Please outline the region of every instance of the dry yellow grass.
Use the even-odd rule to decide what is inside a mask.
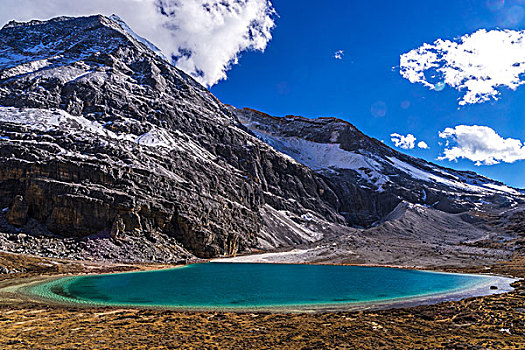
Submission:
[[[52,306],[21,300],[4,300],[0,305],[0,349],[232,349],[525,349],[525,283],[521,281],[515,284],[516,290],[508,294],[466,299],[458,302],[447,302],[429,306],[372,312],[311,314],[219,313],[209,312],[205,313],[109,308],[77,308]],[[32,258],[0,253],[0,265],[18,267],[27,271],[10,277],[25,277],[43,274],[79,273],[88,270],[108,271],[129,269],[133,266],[115,266],[93,265],[89,267],[79,262],[52,261],[48,259]],[[525,278],[525,257],[517,256],[513,261],[492,267],[493,272]],[[6,275],[0,275],[7,284]]]

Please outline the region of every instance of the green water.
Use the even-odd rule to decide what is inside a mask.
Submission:
[[[404,299],[467,289],[489,280],[487,276],[450,274],[388,268],[320,265],[250,264],[207,263],[190,265],[182,268],[156,271],[72,277],[63,278],[33,287],[30,293],[67,302],[110,305],[159,306],[168,307],[199,308],[240,308],[346,304]]]

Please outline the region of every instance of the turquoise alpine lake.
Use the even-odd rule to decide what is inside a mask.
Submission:
[[[212,263],[197,264],[166,270],[97,275],[87,275],[61,278],[28,287],[28,293],[43,298],[68,303],[115,306],[167,307],[189,309],[250,309],[279,307],[284,308],[307,306],[320,307],[324,305],[335,305],[369,303],[377,303],[456,293],[482,286],[487,290],[493,281],[493,276],[442,273],[412,270],[376,267],[322,265],[302,265],[210,262]]]

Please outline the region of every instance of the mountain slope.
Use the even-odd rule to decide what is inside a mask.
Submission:
[[[229,110],[202,86],[164,60],[118,22],[102,15],[82,18],[58,18],[46,22],[10,23],[0,31],[0,159],[0,206],[5,209],[8,222],[18,227],[40,224],[43,230],[62,237],[134,237],[145,245],[153,245],[162,237],[201,257],[231,254],[256,246],[262,223],[260,208],[267,204],[278,210],[286,210],[300,214],[312,211],[332,222],[344,222],[336,210],[338,198],[318,175],[293,161],[246,133]]]
[[[348,122],[332,118],[310,119],[292,116],[281,118],[273,117],[251,109],[246,108],[242,110],[232,109],[242,123],[260,139],[325,177],[339,195],[341,205],[339,210],[350,224],[367,226],[380,221],[402,201],[429,206],[445,212],[454,213],[486,207],[510,207],[522,200],[522,193],[501,183],[470,172],[457,171],[439,166],[401,153],[372,138],[365,135]]]

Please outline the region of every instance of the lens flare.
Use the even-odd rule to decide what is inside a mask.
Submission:
[[[386,103],[381,101],[378,101],[371,105],[371,112],[372,116],[378,118],[385,117],[387,113],[387,107]]]

